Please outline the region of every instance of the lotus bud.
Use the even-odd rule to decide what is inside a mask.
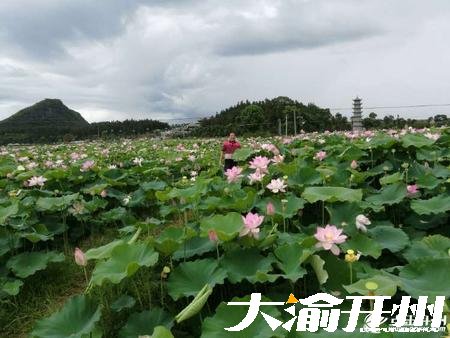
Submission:
[[[266,214],[270,216],[271,216],[275,214],[275,208],[272,202],[269,202],[266,206]]]
[[[75,249],[74,255],[75,261],[77,265],[85,267],[87,264],[87,259],[83,251],[77,247]]]
[[[356,169],[358,166],[358,164],[356,160],[353,160],[351,163],[350,167],[353,169]]]

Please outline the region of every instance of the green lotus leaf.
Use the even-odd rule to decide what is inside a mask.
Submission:
[[[288,183],[290,186],[297,185],[302,186],[306,186],[317,185],[322,183],[322,179],[318,171],[313,168],[309,167],[303,167],[299,168],[295,165],[293,165],[291,170],[287,170],[284,172],[288,177]]]
[[[120,297],[115,301],[111,304],[111,310],[118,312],[122,310],[127,308],[131,308],[135,305],[136,301],[133,297],[127,295],[123,295]]]
[[[250,148],[246,148],[244,147],[239,149],[238,149],[234,152],[233,157],[236,161],[244,161],[248,159],[254,152],[254,150]]]
[[[152,243],[156,250],[163,254],[163,255],[168,256],[172,254],[180,248],[185,240],[190,238],[196,233],[189,227],[187,228],[170,226],[165,228],[161,234],[155,239],[154,239]]]
[[[367,283],[374,283],[378,286],[375,290],[371,290],[375,296],[393,296],[396,294],[398,285],[395,281],[390,278],[383,276],[378,275],[367,279],[362,279],[352,284],[342,286],[351,294],[355,293],[367,296],[370,290],[367,289]]]
[[[16,200],[15,202],[13,202],[8,206],[5,207],[3,206],[0,207],[0,224],[3,225],[4,225],[9,217],[14,216],[19,212],[19,204]]]
[[[401,139],[403,146],[407,148],[407,147],[412,146],[418,148],[426,147],[427,146],[431,146],[435,141],[421,134],[416,133],[414,134],[408,134],[404,135]]]
[[[153,332],[150,338],[174,338],[174,337],[170,330],[169,330],[163,326],[158,326],[156,327],[155,327]]]
[[[436,214],[443,213],[450,210],[450,196],[442,194],[431,198],[427,200],[411,200],[411,207],[417,214],[422,215]]]
[[[102,219],[107,222],[113,222],[123,220],[127,215],[128,214],[126,209],[123,207],[116,207],[118,208],[111,209],[107,211],[102,213],[101,216]]]
[[[396,173],[382,177],[381,179],[380,177],[380,184],[385,185],[387,185],[399,182],[403,180],[403,178],[404,174],[400,172],[396,172]]]
[[[167,184],[163,181],[152,181],[150,182],[142,182],[144,183],[140,184],[141,188],[145,191],[156,190],[163,190],[166,188]]]
[[[303,277],[307,272],[305,268],[300,265],[311,255],[312,251],[304,248],[298,243],[292,243],[290,244],[285,244],[277,248],[274,252],[279,261],[277,264],[284,273],[282,277],[290,280],[295,283],[298,279]]]
[[[78,198],[79,194],[75,192],[75,194],[66,195],[61,197],[39,197],[36,202],[36,209],[39,211],[62,211],[66,209],[72,205],[74,201]]]
[[[49,263],[54,262],[61,262],[65,260],[64,254],[53,251],[48,252],[25,252],[15,256],[11,257],[6,264],[7,268],[11,269],[15,275],[21,278],[25,278],[33,274],[37,271],[45,269]]]
[[[420,188],[424,188],[432,190],[441,184],[442,180],[437,179],[435,176],[430,173],[427,172],[417,178],[416,183]]]
[[[441,258],[445,258],[449,257],[448,251],[450,248],[450,238],[439,235],[433,235],[422,238],[420,241],[413,242],[411,246],[404,252],[403,256],[410,262],[424,258],[428,257]]]
[[[325,207],[330,215],[329,223],[335,225],[339,227],[345,227],[346,231],[351,229],[356,231],[355,222],[357,216],[362,213],[362,209],[359,203],[349,203],[343,202],[345,203],[334,203]]]
[[[283,332],[281,327],[275,331],[280,333],[278,334],[274,333],[261,314],[260,312],[254,322],[247,328],[237,332],[227,331],[224,328],[232,327],[241,322],[248,312],[248,306],[230,306],[225,303],[221,303],[216,310],[214,316],[205,319],[202,326],[202,333],[201,338],[208,338],[212,337],[217,338],[261,338],[284,337],[286,331]],[[280,319],[281,316],[279,311],[276,306],[266,306],[261,307],[261,311],[275,318]],[[239,298],[235,297],[230,302],[249,302],[249,297]],[[268,302],[272,300],[263,297],[262,301]]]
[[[382,249],[387,249],[394,253],[399,251],[406,247],[409,243],[409,238],[407,234],[403,230],[396,228],[392,226],[387,226],[379,225],[381,226],[376,226],[370,229],[368,232],[373,239],[380,245]]]
[[[197,255],[201,255],[207,252],[212,251],[216,249],[216,244],[208,238],[194,237],[186,241],[184,245],[175,252],[172,257],[173,260],[179,260],[185,258],[190,258]]]
[[[328,272],[324,269],[325,261],[318,255],[312,255],[309,259],[308,261],[311,265],[316,275],[320,285],[324,284],[327,280],[328,280],[329,276]]]
[[[346,250],[351,249],[355,251],[355,252],[360,251],[362,255],[369,256],[376,258],[380,257],[382,249],[382,246],[377,242],[367,236],[360,233],[358,233],[341,245]]]
[[[80,338],[84,338],[83,335],[88,335],[94,331],[96,323],[100,320],[101,312],[100,306],[86,296],[84,295],[78,295],[68,300],[60,311],[55,313],[49,317],[38,321],[37,322],[35,327],[31,334],[33,337],[46,338],[59,338],[63,337]]]
[[[207,283],[213,288],[216,284],[223,284],[225,277],[226,279],[227,272],[219,266],[217,260],[209,258],[188,262],[182,263],[175,267],[173,271],[170,275],[167,283],[169,295],[175,300],[179,299],[181,297],[195,296]]]
[[[101,259],[105,259],[110,257],[112,252],[114,248],[124,243],[124,241],[122,240],[116,240],[114,241],[109,243],[105,245],[95,248],[90,249],[86,251],[85,255],[88,260],[94,259],[96,260]]]
[[[239,213],[231,212],[225,215],[215,215],[201,220],[200,227],[203,236],[207,236],[210,230],[214,230],[217,234],[219,239],[223,241],[228,241],[232,239],[238,235],[243,226],[243,221],[242,217]]]
[[[118,284],[123,279],[131,276],[142,266],[149,267],[155,265],[158,260],[158,253],[153,250],[148,243],[132,243],[134,244],[123,243],[114,248],[111,253],[111,257],[107,260],[98,262],[92,274],[91,284],[101,286],[106,279],[114,284]]]
[[[384,187],[376,194],[370,196],[366,198],[367,202],[377,205],[391,205],[399,203],[406,197],[407,192],[405,184],[401,183],[397,183],[389,185]]]
[[[278,276],[269,274],[272,270],[272,265],[275,261],[272,256],[268,257],[261,255],[257,249],[252,248],[250,249],[239,249],[226,252],[220,263],[220,265],[227,273],[228,280],[232,283],[238,283],[245,279],[252,283],[255,283],[260,281],[264,281],[268,279],[274,281]]]
[[[266,212],[266,206],[270,201],[274,206],[275,210],[275,214],[282,216],[286,218],[290,218],[297,214],[299,210],[303,209],[305,201],[301,198],[298,197],[291,193],[288,193],[283,199],[287,200],[287,203],[282,203],[280,198],[276,198],[268,197],[260,201],[256,206],[256,207],[260,209],[263,214],[267,213]]]
[[[0,278],[0,290],[11,296],[15,296],[20,293],[20,288],[24,285],[23,281],[16,279]],[[1,292],[0,293],[0,299],[1,297]]]
[[[152,307],[151,310],[131,314],[126,324],[119,332],[119,338],[137,338],[140,336],[150,335],[154,330],[157,326],[162,326],[170,328],[173,326],[173,320],[172,316],[162,309],[158,307]]]
[[[361,201],[362,197],[362,189],[352,189],[340,187],[307,187],[303,193],[302,197],[311,203],[316,203],[314,202],[321,201],[334,202],[339,201],[356,202]]]
[[[400,287],[412,297],[417,298],[420,296],[427,296],[431,297],[438,296],[450,297],[450,257],[444,258],[438,258],[428,257],[422,259],[413,261],[404,267],[400,272],[399,277],[401,282]]]

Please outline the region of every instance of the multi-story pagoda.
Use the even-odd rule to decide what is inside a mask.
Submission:
[[[359,132],[364,130],[362,123],[362,108],[361,99],[357,96],[353,101],[353,107],[352,126],[352,130],[355,132]]]

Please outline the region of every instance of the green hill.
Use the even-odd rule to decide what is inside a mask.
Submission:
[[[81,130],[89,128],[90,124],[77,112],[68,108],[60,99],[45,99],[29,107],[23,109],[4,120],[0,122],[0,143],[31,142],[46,140],[52,139],[56,140],[67,134],[77,134]]]

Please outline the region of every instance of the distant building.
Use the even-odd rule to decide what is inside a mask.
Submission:
[[[362,123],[362,108],[361,99],[357,96],[353,101],[353,114],[351,119],[352,123],[352,130],[355,132],[359,132],[364,130]]]

